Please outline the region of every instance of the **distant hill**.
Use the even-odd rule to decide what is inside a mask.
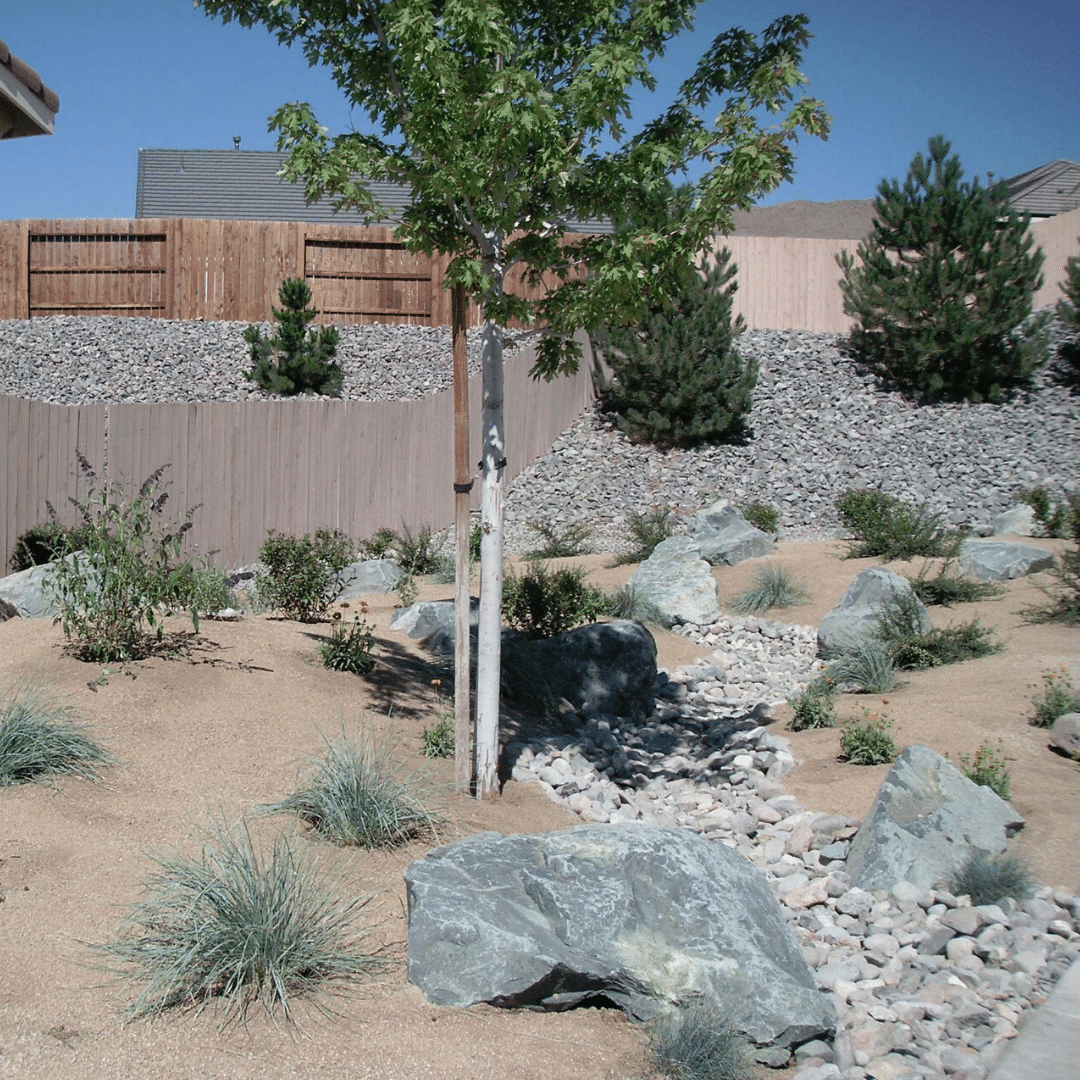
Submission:
[[[737,210],[733,212],[734,228],[731,235],[785,237],[824,238],[859,240],[869,234],[874,216],[874,200],[868,199],[827,202],[794,201],[763,207],[755,207],[748,211]]]

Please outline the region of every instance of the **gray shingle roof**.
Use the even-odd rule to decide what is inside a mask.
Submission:
[[[5,42],[0,39],[0,139],[52,133],[55,115],[59,109],[59,98],[56,92],[44,84],[39,74],[23,60],[13,54]]]
[[[1033,217],[1046,217],[1080,208],[1080,163],[1062,159],[1057,159],[1048,163],[1005,180],[1010,204],[1019,212],[1029,214]]]

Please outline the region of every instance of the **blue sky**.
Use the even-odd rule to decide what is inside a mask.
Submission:
[[[1080,161],[1080,109],[1076,89],[1075,50],[1080,37],[1080,7],[1075,0],[1035,0],[1024,5],[995,0],[731,0],[706,0],[699,9],[695,32],[676,42],[655,69],[661,84],[656,100],[635,103],[635,118],[644,120],[663,106],[715,34],[733,25],[760,32],[776,15],[803,10],[815,36],[803,60],[810,93],[824,101],[834,120],[829,141],[805,140],[798,149],[795,179],[763,200],[766,204],[793,199],[829,200],[872,197],[882,177],[904,177],[912,157],[937,132],[948,136],[969,175],[1007,177],[1060,157]],[[350,115],[327,71],[308,68],[300,52],[279,47],[265,30],[220,25],[186,0],[58,0],[46,4],[6,0],[0,7],[0,35],[14,53],[36,68],[62,98],[55,135],[0,142],[0,218],[133,217],[139,148],[232,148],[232,135],[240,134],[244,149],[273,149],[266,118],[285,101],[309,100],[322,123],[335,132],[350,127]]]

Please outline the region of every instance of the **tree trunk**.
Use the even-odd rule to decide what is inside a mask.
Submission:
[[[501,608],[503,581],[503,508],[502,504],[505,450],[503,383],[503,335],[501,326],[487,319],[483,327],[482,350],[483,374],[482,413],[481,574],[476,695],[475,779],[477,797],[483,797],[497,790],[497,771],[499,748],[499,706],[501,663]],[[501,275],[497,285],[501,293]]]
[[[471,479],[469,436],[469,404],[466,335],[467,298],[464,286],[456,283],[452,290],[455,529],[455,654],[454,679],[455,789],[466,793],[471,789],[472,773],[471,735],[470,608],[469,513]]]

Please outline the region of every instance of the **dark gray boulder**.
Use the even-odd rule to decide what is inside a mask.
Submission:
[[[614,620],[577,627],[551,638],[534,641],[527,645],[555,699],[564,698],[583,716],[599,714],[643,718],[651,714],[654,706],[657,671],[655,638],[643,624],[634,620]]]
[[[372,593],[386,594],[394,590],[403,576],[403,572],[395,562],[387,559],[358,560],[345,568],[341,573],[342,588],[336,599],[340,600],[357,598]]]
[[[604,996],[641,1022],[681,1004],[701,999],[724,1008],[737,1001],[738,1027],[756,1043],[789,1046],[832,1033],[837,1018],[830,998],[820,993],[761,871],[738,853],[689,831],[630,824],[601,824],[547,834],[503,836],[489,832],[441,847],[409,865],[405,874],[408,896],[408,978],[435,1004],[464,1006],[485,1001],[498,1006],[564,1009]]]
[[[694,542],[703,558],[712,565],[733,565],[746,559],[768,555],[776,551],[776,545],[772,537],[751,525],[733,502],[723,499],[690,517],[686,533]]]
[[[660,542],[646,561],[641,563],[630,579],[628,585],[639,597],[654,604],[669,622],[705,624],[714,622],[719,612],[719,596],[716,582],[709,565],[701,556],[695,541],[687,536],[673,536]]]
[[[906,578],[882,567],[873,567],[859,572],[837,604],[820,622],[818,632],[818,651],[825,656],[841,651],[845,647],[874,637],[877,627],[878,617],[885,603],[893,596],[911,594],[911,587]],[[924,633],[932,628],[931,619],[924,605],[916,599],[920,616],[920,625]]]
[[[1053,552],[1033,545],[1000,541],[976,540],[965,540],[961,546],[957,569],[963,574],[980,580],[998,582],[1010,580],[1051,568],[1054,564]]]
[[[851,844],[846,867],[852,886],[869,891],[892,888],[897,882],[906,881],[923,888],[931,888],[955,870],[972,850],[994,855],[1004,850],[1008,841],[1024,824],[1024,819],[990,789],[973,783],[945,758],[923,745],[913,744],[904,750],[886,777],[871,808]]]

